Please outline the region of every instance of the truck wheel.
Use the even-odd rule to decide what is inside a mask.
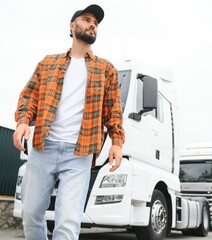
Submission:
[[[200,236],[204,237],[207,236],[210,228],[210,213],[209,206],[207,202],[204,202],[202,208],[202,213],[201,222],[200,226],[196,229],[194,231],[194,235],[196,236]]]
[[[168,209],[167,205],[166,200],[162,192],[158,190],[154,190],[152,197],[152,199],[150,205],[150,214],[149,225],[145,227],[135,226],[134,229],[138,240],[162,240],[165,238],[168,226]]]
[[[53,233],[54,227],[54,221],[47,221],[47,228],[50,233]]]

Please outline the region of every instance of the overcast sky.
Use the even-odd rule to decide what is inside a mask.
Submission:
[[[33,72],[36,64],[48,54],[64,52],[71,46],[72,42],[69,36],[69,22],[74,12],[93,3],[99,4],[105,10],[105,18],[99,26],[99,32],[97,41],[92,48],[95,54],[108,59],[115,64],[118,61],[126,59],[140,58],[143,63],[171,69],[175,78],[178,95],[180,124],[180,146],[183,147],[186,143],[205,141],[212,141],[212,110],[211,106],[212,100],[212,0],[100,0],[96,1],[84,0],[0,0],[0,27],[1,31],[0,58],[0,126],[15,128],[14,114],[19,94]]]

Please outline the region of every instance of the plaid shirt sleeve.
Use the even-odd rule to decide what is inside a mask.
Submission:
[[[20,95],[16,112],[15,113],[15,119],[17,123],[17,126],[21,124],[22,123],[29,125],[31,121],[35,119],[37,111],[37,107],[39,90],[40,81],[39,72],[42,65],[43,64],[39,63],[36,68],[32,76],[24,88]]]
[[[118,74],[116,69],[110,64],[108,64],[108,68],[106,72],[107,77],[106,75],[107,80],[106,85],[106,92],[104,97],[103,108],[103,114],[104,118],[103,121],[105,126],[108,130],[109,135],[112,140],[112,145],[118,145],[121,147],[125,140],[125,136],[123,127],[122,126],[123,119],[122,116],[122,109],[120,101],[120,90],[118,84]]]

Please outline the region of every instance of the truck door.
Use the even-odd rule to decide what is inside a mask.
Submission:
[[[158,143],[157,138],[158,140],[158,134],[155,122],[156,122],[154,110],[141,115],[141,120],[139,121],[134,120],[134,127],[135,133],[131,133],[136,137],[133,140],[132,148],[134,149],[134,154],[137,155],[138,159],[140,159],[144,162],[146,162],[149,164],[155,165],[155,162],[157,162],[156,155],[156,151],[158,148]],[[136,112],[140,112],[143,108],[143,82],[140,80],[137,81],[136,94]]]
[[[136,127],[139,140],[136,144],[138,145],[134,147],[140,152],[139,155],[144,156],[142,160],[149,164],[154,165],[161,168],[165,170],[171,171],[172,167],[172,137],[171,120],[171,116],[169,103],[159,92],[158,97],[158,106],[157,111],[153,110],[149,112],[144,113],[141,118],[139,122],[135,121],[134,126]],[[138,80],[137,83],[136,109],[137,113],[141,110],[143,106],[143,98],[142,94],[143,90],[143,82]]]

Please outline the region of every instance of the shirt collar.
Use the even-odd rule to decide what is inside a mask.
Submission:
[[[88,57],[92,59],[93,60],[97,59],[95,58],[97,57],[93,54],[92,50],[90,50],[86,53],[85,58],[87,58]],[[69,48],[66,53],[66,56],[70,58],[71,56],[71,48]]]

